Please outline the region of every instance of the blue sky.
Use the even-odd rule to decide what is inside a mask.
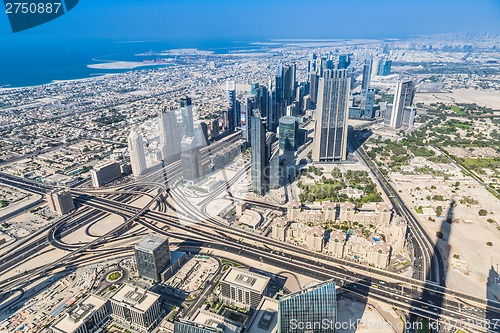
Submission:
[[[5,14],[0,13],[0,41],[12,39],[19,40],[44,37],[57,39],[76,38],[102,38],[120,40],[143,40],[147,39],[178,40],[259,40],[277,38],[340,38],[401,37],[414,34],[471,31],[500,32],[500,0],[390,0],[288,0],[284,1],[267,0],[242,1],[238,0],[80,0],[78,6],[62,17],[46,24],[24,32],[12,34]]]

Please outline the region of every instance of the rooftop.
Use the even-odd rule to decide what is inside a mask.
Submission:
[[[154,293],[142,288],[128,284],[124,284],[122,288],[117,291],[111,298],[110,300],[119,303],[125,303],[130,308],[136,309],[137,311],[144,312],[148,310],[160,297],[158,294]]]
[[[84,324],[86,318],[106,304],[106,300],[96,296],[92,295],[88,297],[73,309],[67,312],[67,315],[63,319],[56,323],[53,327],[57,332],[61,332],[70,333],[74,332]]]
[[[136,248],[140,248],[146,250],[154,251],[155,250],[165,242],[169,240],[168,239],[160,236],[152,234],[147,236],[140,241],[136,244]]]
[[[269,333],[276,332],[277,328],[277,324],[278,300],[267,297],[263,297],[259,305],[253,315],[248,326],[248,332],[257,333]]]
[[[243,288],[250,289],[254,291],[259,293],[263,293],[270,279],[271,278],[261,275],[257,274],[244,270],[236,268],[231,268],[226,274],[223,279],[225,282],[243,287]]]

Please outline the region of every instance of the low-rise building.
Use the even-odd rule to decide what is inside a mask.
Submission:
[[[99,329],[105,321],[109,318],[110,308],[109,302],[105,299],[95,295],[90,295],[67,312],[66,316],[54,323],[50,328],[53,333],[92,333]]]
[[[160,305],[160,295],[139,287],[128,284],[124,284],[110,299],[111,304],[112,318],[120,322],[124,322],[128,324],[134,329],[141,332],[149,332],[155,328],[161,320],[165,314]]]
[[[259,274],[233,267],[229,269],[220,281],[221,295],[222,301],[229,305],[244,309],[256,308],[259,304],[263,296],[266,294],[267,288],[270,278]]]

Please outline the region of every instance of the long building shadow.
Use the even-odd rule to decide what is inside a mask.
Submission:
[[[449,240],[451,236],[451,229],[453,221],[455,202],[452,198],[446,211],[445,216],[441,223],[440,230],[436,233],[437,239],[430,257],[431,261],[427,270],[425,285],[423,292],[415,292],[413,295],[413,301],[411,304],[411,309],[416,309],[411,311],[410,318],[410,322],[416,322],[421,320],[416,312],[419,311],[432,311],[437,317],[442,314],[442,308],[445,304],[444,294],[432,292],[436,288],[436,284],[432,278],[432,273],[434,270],[434,260],[431,258],[437,257],[440,261],[441,256],[436,256],[437,251],[441,253],[442,257],[444,270],[439,273],[439,277],[440,285],[445,286],[449,263],[450,249]],[[446,332],[444,328],[440,328],[438,332]],[[432,333],[434,325],[431,325],[429,329]],[[424,305],[423,302],[431,305]]]
[[[487,289],[486,294],[487,304],[485,316],[486,322],[491,324],[489,326],[496,328],[500,333],[500,320],[498,312],[492,311],[491,308],[493,305],[493,301],[500,302],[500,272],[497,265],[496,270],[492,265],[490,268],[487,283]]]

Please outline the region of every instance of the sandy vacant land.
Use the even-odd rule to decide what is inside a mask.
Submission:
[[[492,90],[459,89],[457,89],[450,93],[422,93],[416,94],[414,103],[422,102],[426,104],[441,102],[448,103],[476,103],[476,104],[494,109],[500,109],[500,95],[498,91]]]

